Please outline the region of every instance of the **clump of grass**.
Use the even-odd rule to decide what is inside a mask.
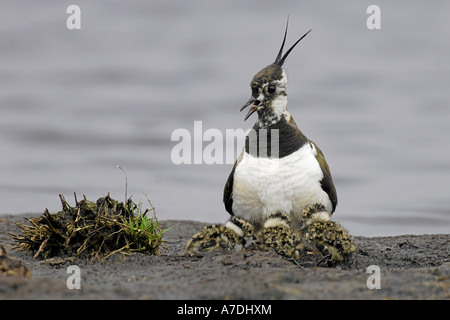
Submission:
[[[156,218],[156,213],[155,208],[147,197],[147,199],[152,208],[143,210],[143,205],[142,200],[136,205],[131,206],[132,214],[128,219],[128,228],[127,232],[130,236],[131,242],[135,244],[137,251],[145,250],[145,247],[142,247],[143,244],[150,243],[155,243],[160,242],[163,234],[171,228],[169,228],[162,230]],[[149,218],[146,214],[150,211],[153,211],[153,217]]]
[[[75,206],[71,207],[61,194],[62,211],[52,214],[46,209],[42,217],[27,219],[32,225],[16,224],[24,231],[20,234],[11,236],[19,242],[16,248],[35,253],[33,258],[47,259],[55,257],[84,257],[89,260],[95,258],[101,261],[114,254],[119,253],[126,255],[137,252],[155,255],[159,255],[161,246],[163,242],[162,236],[169,229],[162,229],[157,219],[154,206],[149,202],[152,208],[144,210],[141,201],[137,206],[130,198],[124,203],[112,199],[109,194],[104,197],[100,198],[95,202],[88,201],[84,195],[83,200],[78,201],[75,194]],[[153,217],[146,216],[149,211],[153,211]]]

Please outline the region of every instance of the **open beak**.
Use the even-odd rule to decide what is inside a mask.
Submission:
[[[239,110],[241,111],[243,110],[250,105],[251,105],[251,107],[248,112],[244,119],[244,121],[246,120],[257,110],[258,106],[260,103],[259,101],[252,97],[246,102],[246,104]]]

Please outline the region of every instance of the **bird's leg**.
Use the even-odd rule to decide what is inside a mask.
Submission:
[[[288,261],[293,262],[295,265],[301,269],[304,269],[304,265],[303,267],[299,262],[298,259],[297,259],[294,257],[289,257],[283,256],[283,260],[284,259]]]
[[[330,255],[326,255],[326,256],[319,260],[316,264],[316,266],[318,266],[323,262],[328,260],[332,258],[332,256]]]

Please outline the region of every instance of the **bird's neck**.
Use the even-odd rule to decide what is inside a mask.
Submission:
[[[259,118],[246,138],[245,151],[255,157],[265,157],[282,158],[294,152],[304,145],[308,140],[298,128],[289,112],[285,110],[278,120],[273,122],[262,125]]]

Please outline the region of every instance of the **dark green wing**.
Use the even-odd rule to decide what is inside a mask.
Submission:
[[[334,185],[329,167],[321,150],[313,141],[309,140],[309,142],[313,144],[317,151],[316,158],[320,166],[323,173],[323,178],[320,182],[323,190],[327,193],[332,203],[332,213],[334,212],[337,205],[338,201],[336,190]]]
[[[223,200],[226,210],[229,214],[233,216],[234,214],[232,210],[233,198],[233,190],[234,176],[235,170],[238,164],[242,159],[244,150],[243,150],[235,162],[235,163],[224,187]]]

